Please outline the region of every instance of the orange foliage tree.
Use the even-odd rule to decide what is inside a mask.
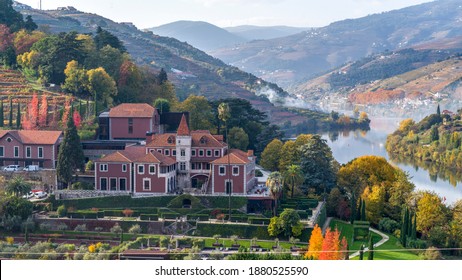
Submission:
[[[309,242],[308,250],[305,255],[305,258],[310,259],[316,260],[319,259],[319,256],[322,249],[323,239],[321,228],[316,224],[311,234],[311,236]]]

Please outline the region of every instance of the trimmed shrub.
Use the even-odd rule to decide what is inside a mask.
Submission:
[[[252,224],[264,225],[268,226],[270,224],[270,220],[272,220],[268,218],[254,217],[249,217],[248,220],[249,223]]]
[[[140,220],[145,221],[158,221],[159,216],[156,214],[141,214],[140,216]]]
[[[168,205],[169,208],[183,208],[183,203],[185,200],[189,200],[191,203],[190,205],[192,209],[204,208],[205,207],[201,204],[201,200],[198,198],[189,194],[183,194],[179,196],[170,201],[170,202]]]
[[[207,214],[188,214],[187,217],[188,220],[193,221],[194,221],[198,219],[201,221],[208,221],[209,219],[209,215]]]

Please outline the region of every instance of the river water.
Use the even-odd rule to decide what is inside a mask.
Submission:
[[[458,182],[451,183],[447,180],[434,176],[430,176],[429,172],[421,168],[409,164],[399,163],[391,161],[385,148],[386,139],[387,135],[392,133],[398,128],[399,122],[403,119],[385,118],[371,120],[371,130],[367,132],[355,131],[345,132],[341,132],[337,135],[327,134],[323,134],[323,138],[327,140],[328,145],[331,147],[334,157],[339,163],[343,164],[363,155],[374,155],[384,157],[390,162],[410,174],[411,180],[415,185],[417,190],[428,190],[433,191],[445,200],[448,205],[462,198],[462,178],[458,178]]]

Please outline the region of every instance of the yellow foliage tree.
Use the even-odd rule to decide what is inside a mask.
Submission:
[[[440,197],[434,193],[427,191],[422,191],[417,193],[417,209],[416,213],[417,219],[417,230],[421,232],[426,237],[428,233],[433,227],[443,225],[447,223],[445,212],[445,207]]]

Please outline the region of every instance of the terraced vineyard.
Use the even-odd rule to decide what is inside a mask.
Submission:
[[[3,101],[3,109],[5,124],[7,126],[9,122],[9,116],[11,108],[13,108],[12,123],[14,128],[16,127],[17,111],[18,103],[21,109],[21,113],[23,113],[35,93],[41,101],[43,95],[47,95],[48,105],[48,110],[49,118],[51,118],[50,114],[54,114],[54,111],[62,109],[66,103],[66,99],[72,98],[71,96],[58,92],[53,92],[42,89],[41,86],[29,83],[25,77],[20,71],[7,69],[0,67],[0,100]],[[48,127],[51,129],[57,127]],[[11,99],[11,106],[10,107],[10,101]]]

